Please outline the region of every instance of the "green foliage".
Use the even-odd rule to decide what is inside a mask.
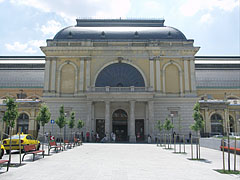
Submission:
[[[193,125],[190,126],[191,129],[196,132],[200,131],[204,126],[204,124],[205,124],[203,119],[202,118],[200,111],[200,105],[198,101],[194,106],[193,110],[194,110],[193,116],[194,120],[195,121]]]
[[[68,123],[69,128],[72,129],[74,128],[75,124],[75,112],[71,112],[70,119]]]
[[[40,110],[36,118],[36,119],[40,125],[41,124],[43,126],[50,121],[51,117],[51,114],[47,105],[43,104],[42,104],[40,108]]]
[[[168,131],[169,131],[174,128],[173,124],[171,122],[167,117],[165,121],[165,122],[163,126],[163,128]]]
[[[79,121],[77,123],[77,128],[80,130],[83,126],[84,128],[84,124],[85,125],[83,121],[79,119]]]
[[[163,123],[162,125],[160,120],[157,121],[156,129],[159,130],[160,133],[163,129]]]
[[[18,115],[17,104],[12,97],[8,97],[5,102],[7,107],[7,108],[4,115],[3,120],[6,124],[9,127],[14,128],[16,119],[17,119],[19,114]]]
[[[66,120],[64,112],[64,107],[63,104],[60,108],[59,112],[60,114],[56,121],[56,123],[59,127],[61,129],[65,126],[66,122]]]

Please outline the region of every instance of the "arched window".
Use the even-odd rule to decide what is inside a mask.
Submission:
[[[145,87],[144,79],[143,78],[140,72],[133,66],[129,64],[123,63],[114,63],[104,68],[99,74],[96,80],[95,85],[97,87],[104,87],[108,86],[113,87],[128,87],[132,86],[139,87]]]
[[[223,120],[222,117],[218,114],[216,113],[212,115],[211,118],[211,131],[212,135],[216,135],[223,134],[223,127],[222,122],[223,124]]]
[[[28,134],[29,121],[29,117],[26,113],[22,113],[22,115],[21,113],[17,120],[17,130],[19,133],[23,133],[22,132],[26,134],[27,132]]]
[[[229,119],[230,132],[235,132],[234,124],[234,120],[232,116],[230,114]]]

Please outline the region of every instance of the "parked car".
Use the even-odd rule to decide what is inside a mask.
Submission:
[[[4,154],[5,149],[3,145],[1,144],[0,159],[2,159],[2,157]]]
[[[22,150],[24,145],[28,145],[32,144],[36,145],[36,148],[39,149],[40,147],[40,141],[36,140],[31,134],[20,134],[21,144],[21,148]],[[19,134],[18,134],[11,136],[12,142],[12,150],[19,150]],[[5,148],[7,154],[9,154],[10,150],[10,138],[8,138],[3,140],[3,144]]]

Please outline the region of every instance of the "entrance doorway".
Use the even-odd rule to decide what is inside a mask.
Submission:
[[[112,129],[115,134],[116,134],[116,142],[127,142],[128,140],[128,128],[127,123],[128,117],[126,111],[122,110],[123,109],[119,109],[115,111],[112,116]]]

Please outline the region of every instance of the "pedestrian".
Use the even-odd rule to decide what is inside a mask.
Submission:
[[[99,137],[100,139],[98,132],[96,135],[96,142],[99,142]]]
[[[89,142],[90,136],[90,132],[88,130],[86,133],[86,138],[87,142]]]
[[[92,129],[91,134],[91,142],[92,142],[96,141],[94,139],[94,131]]]
[[[114,133],[113,132],[112,139],[114,143],[116,139],[116,134]]]
[[[110,141],[113,141],[113,136],[114,132],[111,132],[110,137]]]
[[[151,143],[151,137],[152,136],[148,135],[148,143]]]
[[[192,138],[191,130],[189,133],[189,143],[191,140],[191,136]]]

